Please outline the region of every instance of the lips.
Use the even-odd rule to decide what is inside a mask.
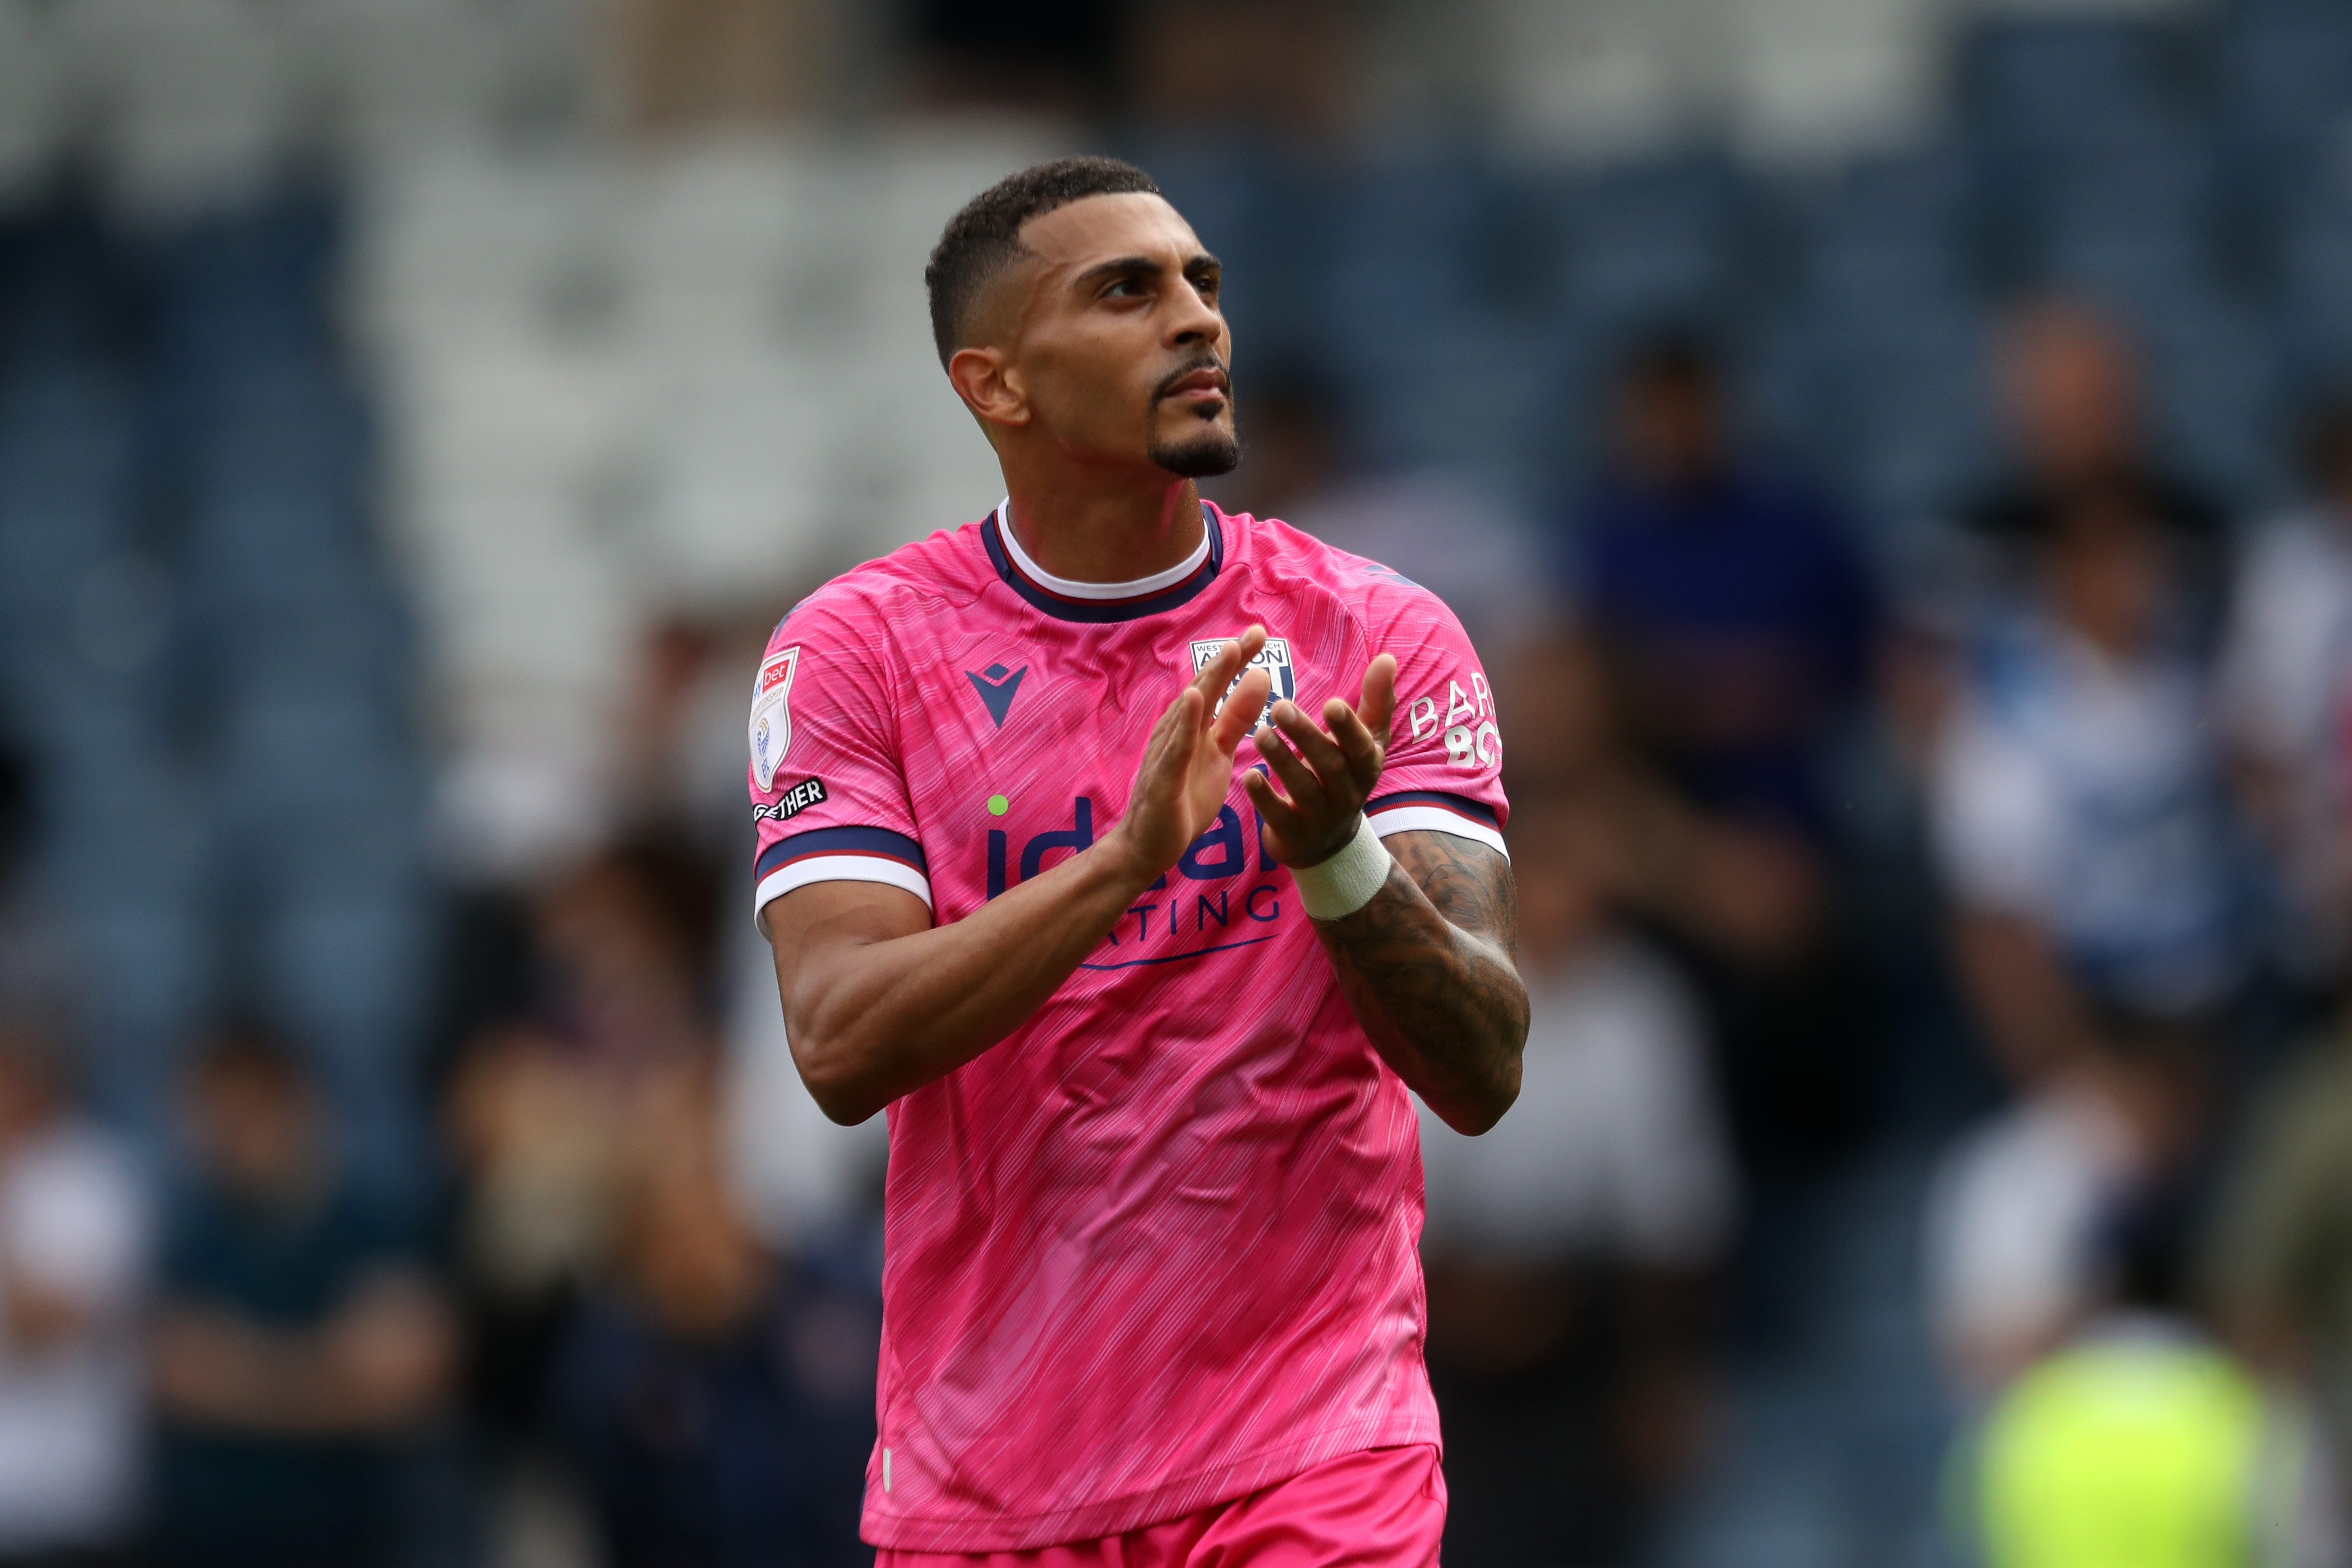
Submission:
[[[1165,384],[1160,395],[1162,398],[1195,402],[1222,401],[1229,395],[1229,378],[1223,370],[1211,366],[1192,371]]]

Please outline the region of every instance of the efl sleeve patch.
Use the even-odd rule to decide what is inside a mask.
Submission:
[[[910,806],[891,668],[898,655],[887,647],[887,610],[857,595],[827,589],[797,606],[777,640],[792,644],[766,650],[757,668],[750,711],[749,795],[753,813],[754,910],[813,880],[880,880],[903,888],[928,904],[931,895],[920,851],[921,828]]]
[[[758,673],[749,726],[749,742],[754,773],[762,793],[772,788],[775,774],[789,749],[792,736],[789,695],[802,648],[796,646],[775,653],[763,661]]]

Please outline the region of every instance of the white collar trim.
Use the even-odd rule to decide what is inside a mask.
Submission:
[[[1000,534],[1008,556],[1019,572],[1057,596],[1078,600],[1105,601],[1143,597],[1170,589],[1190,578],[1208,557],[1211,542],[1205,514],[1201,541],[1186,559],[1176,565],[1142,579],[1113,584],[1081,582],[1057,577],[1044,571],[1025,552],[1011,522],[1009,495],[997,509]]]

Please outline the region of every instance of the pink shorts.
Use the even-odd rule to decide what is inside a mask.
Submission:
[[[1363,1451],[1333,1459],[1266,1489],[1177,1520],[1103,1539],[1022,1551],[976,1553],[927,1553],[881,1549],[876,1568],[1436,1568],[1447,1496],[1436,1448],[1430,1444]]]

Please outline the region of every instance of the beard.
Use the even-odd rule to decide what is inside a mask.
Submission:
[[[1213,416],[1200,418],[1194,426],[1173,438],[1155,434],[1146,453],[1150,460],[1165,470],[1190,480],[1230,473],[1241,462],[1242,451],[1236,436],[1219,426]],[[1154,412],[1181,381],[1204,370],[1223,372],[1226,369],[1220,356],[1206,352],[1168,374],[1154,391]],[[1225,394],[1227,408],[1232,407],[1229,380]]]
[[[1195,479],[1226,474],[1241,462],[1242,449],[1236,437],[1206,421],[1197,430],[1171,438],[1155,438],[1147,454],[1152,463],[1183,479]]]

